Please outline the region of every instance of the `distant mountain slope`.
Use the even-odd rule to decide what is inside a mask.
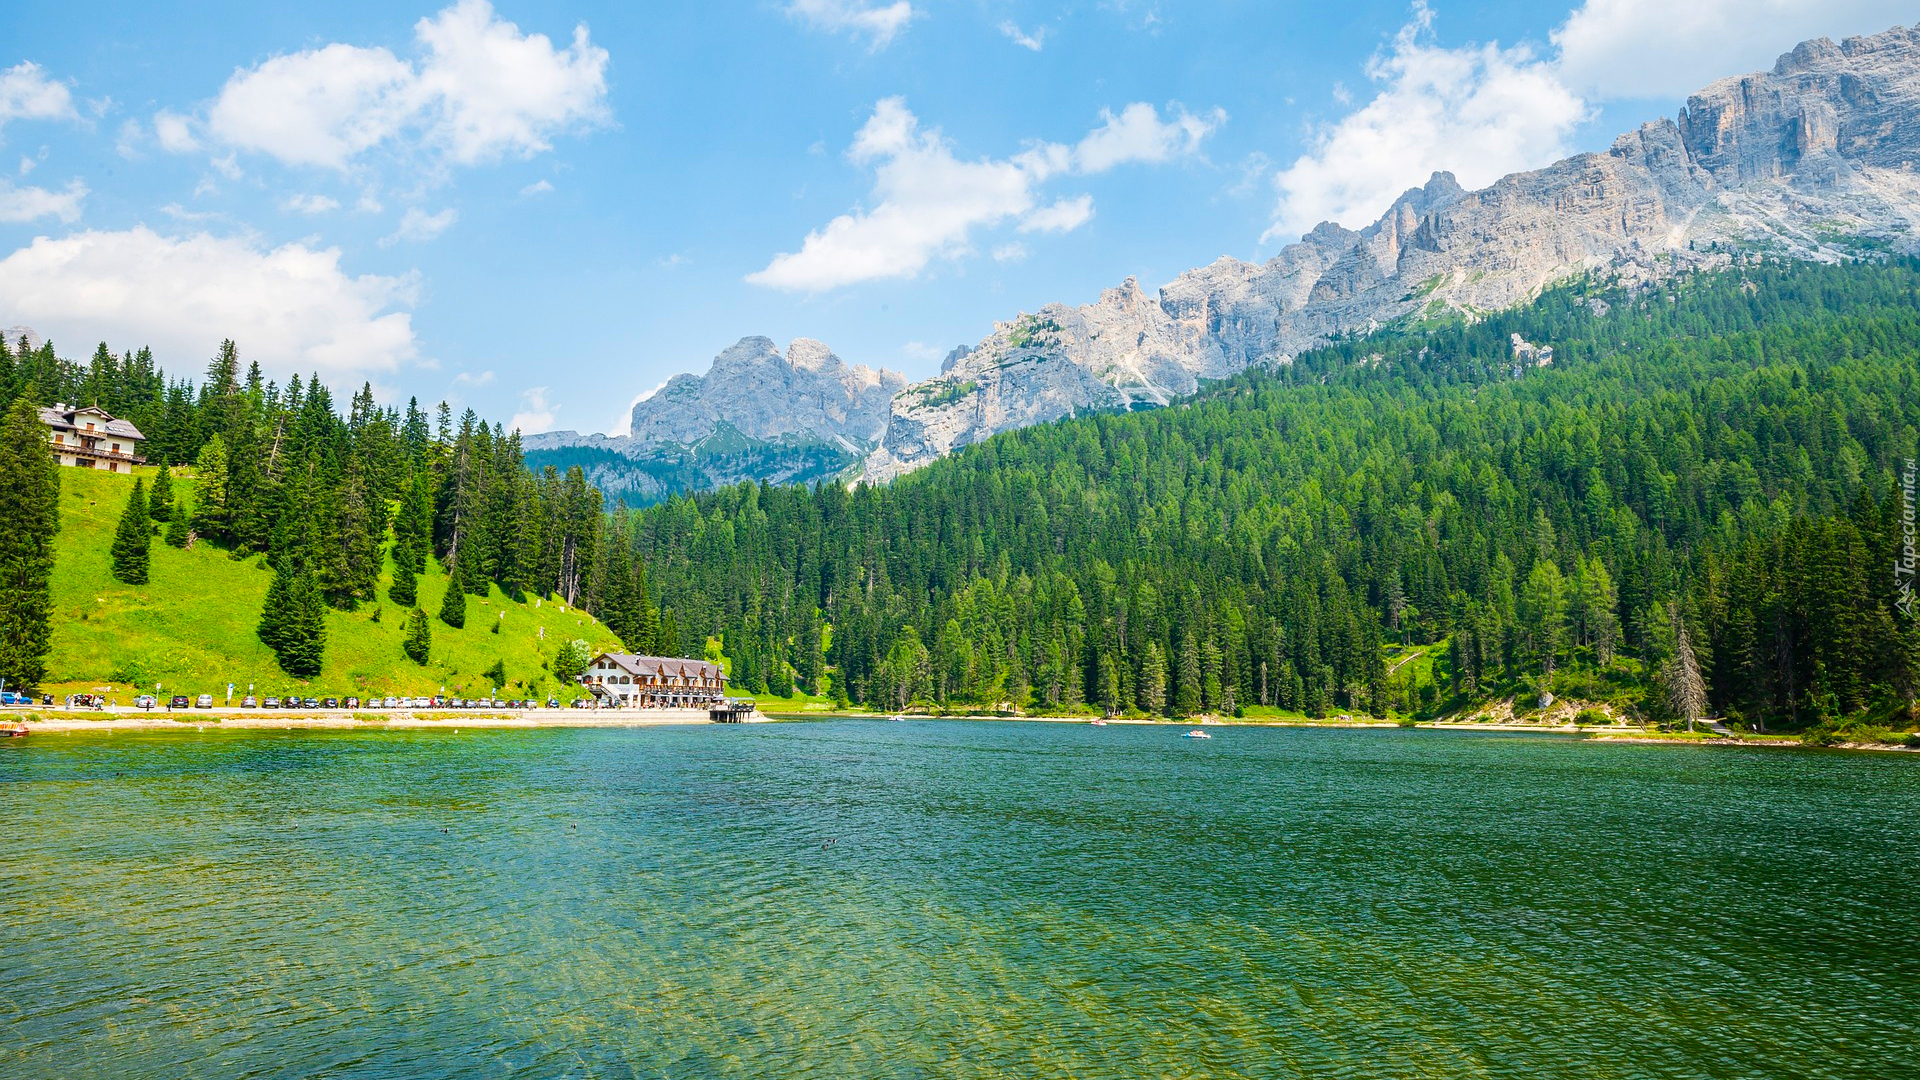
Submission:
[[[1920,27],[1835,43],[1824,39],[1801,44],[1768,72],[1721,80],[1692,96],[1678,121],[1655,121],[1617,139],[1607,154],[1586,153],[1467,193],[1445,172],[1403,195],[1377,222],[1357,232],[1326,222],[1261,266],[1228,258],[1182,275],[1151,298],[1132,279],[1083,308],[1054,305],[1004,324],[945,373],[898,395],[882,446],[867,462],[866,476],[885,480],[989,435],[1086,411],[1156,404],[1256,363],[1282,362],[1335,336],[1413,316],[1489,312],[1524,302],[1553,281],[1600,270],[1631,280],[1658,277],[1682,267],[1720,264],[1743,252],[1828,262],[1879,250],[1915,251],[1920,200]]]
[[[782,358],[764,338],[747,338],[723,355],[704,379],[682,375],[635,411],[634,435],[623,440],[563,433],[529,438],[530,458],[563,445],[606,448],[635,463],[630,471],[611,457],[595,480],[660,495],[745,478],[787,481],[846,471],[885,481],[996,433],[1083,413],[1156,406],[1253,365],[1281,363],[1341,335],[1422,318],[1475,318],[1525,302],[1551,283],[1590,272],[1634,283],[1753,255],[1829,262],[1920,246],[1920,26],[1864,37],[1803,42],[1768,71],[1721,80],[1693,95],[1678,119],[1654,121],[1618,138],[1607,152],[1581,154],[1469,193],[1446,172],[1405,193],[1375,223],[1356,231],[1326,222],[1261,265],[1226,257],[1180,276],[1152,296],[1131,278],[1084,307],[1053,304],[1000,324],[977,347],[956,349],[936,378],[889,390],[889,372],[848,380],[841,365],[812,359],[817,343],[799,342]],[[697,446],[726,422],[749,440],[722,470],[703,461]],[[823,445],[848,455],[842,465],[817,452],[796,463],[794,448]],[[882,392],[891,400],[883,416],[873,402]]]
[[[822,343],[804,338],[795,340],[784,354],[766,337],[746,337],[717,356],[706,376],[681,374],[634,406],[627,436],[583,435],[568,430],[528,436],[524,442],[531,466],[580,464],[610,498],[624,497],[636,505],[688,490],[701,490],[744,479],[764,479],[780,483],[806,482],[839,474],[857,463],[877,445],[886,428],[891,400],[907,383],[900,373],[846,364]]]

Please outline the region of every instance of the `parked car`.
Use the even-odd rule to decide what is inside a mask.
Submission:
[[[308,697],[303,700],[302,707],[309,709],[316,709],[322,707],[320,702],[317,698]]]
[[[212,708],[214,705],[214,700],[211,694],[201,694],[195,700],[194,707],[199,708]]]
[[[259,704],[258,699],[252,695],[248,695],[242,698],[241,707],[246,708],[256,708]]]
[[[157,699],[152,695],[147,695],[143,694],[138,696],[134,700],[134,706],[139,709],[150,710],[157,706]]]
[[[2,691],[0,695],[0,706],[25,705],[33,705],[34,701],[31,695],[10,691]]]
[[[396,698],[388,697],[383,699],[381,707],[390,709],[400,707]]]
[[[344,701],[344,707],[348,709],[357,709],[361,707],[361,699],[356,696],[348,696]]]
[[[174,695],[169,698],[168,709],[183,709],[190,707],[190,699],[184,695]]]
[[[262,708],[271,709],[279,708],[281,704],[280,698],[270,696],[263,699]]]
[[[560,708],[560,703],[556,697],[551,697],[547,700],[546,707],[551,709]]]
[[[325,708],[332,709],[339,707],[339,699],[332,697],[322,699],[321,706]]]

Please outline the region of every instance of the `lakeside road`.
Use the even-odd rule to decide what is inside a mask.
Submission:
[[[634,727],[714,723],[705,709],[589,710],[571,709],[489,710],[329,710],[274,712],[238,709],[140,710],[120,709],[47,712],[28,725],[32,734],[77,733],[124,730],[148,732],[210,729],[413,729],[583,727]],[[767,718],[756,713],[745,722],[765,722]],[[0,714],[0,719],[16,720],[11,714]]]

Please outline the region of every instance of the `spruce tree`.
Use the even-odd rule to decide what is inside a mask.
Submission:
[[[259,638],[279,657],[288,646],[292,638],[295,615],[292,598],[292,573],[283,565],[277,568],[265,598],[257,631]]]
[[[439,615],[440,620],[451,627],[460,628],[464,626],[466,615],[466,594],[458,585],[457,576],[450,570],[448,584]]]
[[[311,572],[302,572],[293,577],[290,594],[293,619],[289,639],[280,656],[281,667],[289,674],[301,678],[311,678],[319,675],[322,669],[325,641],[325,614],[327,606],[316,576]]]
[[[224,440],[216,434],[200,452],[196,463],[198,505],[189,524],[198,535],[217,540],[226,539],[229,516],[227,504],[228,456]]]
[[[403,644],[403,650],[408,657],[418,664],[424,665],[428,662],[432,639],[430,621],[422,609],[414,607],[408,616]]]
[[[396,551],[396,564],[393,581],[389,589],[389,597],[396,603],[404,607],[412,607],[417,601],[417,577],[411,565],[406,561],[402,560]]]
[[[137,479],[120,519],[111,551],[111,574],[124,583],[138,585],[148,583],[149,577],[152,524],[148,516],[144,482]]]
[[[165,531],[165,542],[170,546],[183,549],[189,545],[190,533],[187,523],[189,518],[190,510],[187,502],[183,499],[176,503]]]
[[[174,504],[170,469],[163,455],[148,498],[148,516],[153,522],[165,523],[170,521]]]
[[[16,400],[0,426],[0,676],[9,688],[32,689],[44,678],[51,641],[51,575],[54,563],[53,541],[58,527],[59,474],[29,388]]]

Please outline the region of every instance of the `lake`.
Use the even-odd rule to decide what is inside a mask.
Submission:
[[[0,1077],[156,1077],[1321,1077],[1392,1078],[1887,1077],[1919,1075],[1920,757],[1584,743],[1571,738],[1425,731],[1217,728],[1212,742],[1180,740],[1178,728],[1011,723],[827,721],[663,729],[50,735],[0,742],[0,800],[9,830],[0,859]]]

